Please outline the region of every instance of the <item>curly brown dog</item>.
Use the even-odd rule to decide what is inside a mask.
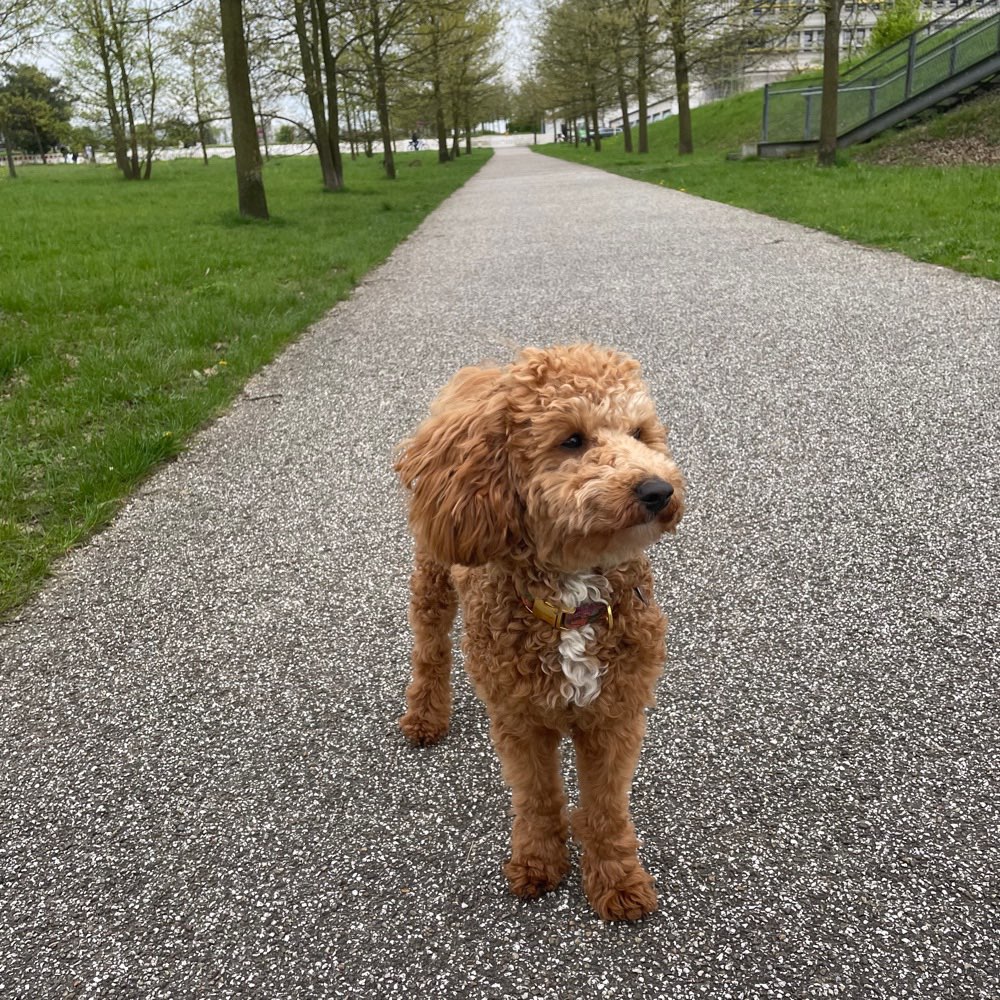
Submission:
[[[402,445],[396,468],[409,494],[409,520],[417,545],[410,615],[415,641],[402,730],[414,744],[433,744],[447,731],[451,709],[451,629],[459,598],[463,607],[465,665],[490,716],[492,738],[512,793],[514,818],[511,857],[504,869],[514,894],[530,898],[556,887],[568,871],[568,825],[559,754],[560,738],[569,734],[575,747],[580,801],[572,816],[573,833],[581,846],[584,889],[593,908],[604,920],[636,919],[656,909],[654,882],[638,861],[636,835],[629,814],[629,795],[655,685],[664,661],[665,618],[653,601],[651,568],[644,550],[675,528],[683,513],[684,478],[674,462],[637,362],[621,354],[587,345],[524,350],[511,366],[460,369],[432,405],[430,415]]]

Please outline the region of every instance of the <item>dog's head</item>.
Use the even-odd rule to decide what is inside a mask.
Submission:
[[[395,466],[410,494],[410,524],[418,544],[440,563],[474,565],[505,559],[524,559],[566,573],[599,567],[606,569],[633,558],[678,524],[683,512],[684,479],[666,447],[667,431],[660,422],[636,361],[618,353],[586,345],[526,350],[507,368],[466,368],[459,371],[432,405],[430,415],[403,444]]]

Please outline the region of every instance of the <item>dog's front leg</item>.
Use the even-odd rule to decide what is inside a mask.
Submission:
[[[642,868],[637,856],[638,843],[629,813],[629,794],[645,729],[645,718],[640,714],[636,717],[573,733],[581,803],[573,815],[574,832],[583,849],[582,864],[584,889],[592,907],[603,920],[634,920],[654,911],[658,904],[652,877]]]
[[[513,894],[530,899],[553,889],[561,882],[568,869],[567,843],[568,827],[559,755],[560,733],[525,721],[492,717],[491,731],[494,744],[502,764],[505,781],[511,787],[514,818],[511,857],[504,869]]]
[[[412,675],[406,694],[407,710],[399,721],[400,728],[411,742],[417,745],[428,745],[437,742],[447,731],[450,719],[452,699],[451,676],[451,628],[456,614],[458,599],[452,582],[449,568],[440,564],[418,551],[411,582],[410,621],[413,632]]]

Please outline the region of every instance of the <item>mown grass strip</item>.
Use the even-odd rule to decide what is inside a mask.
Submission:
[[[836,168],[818,169],[813,158],[777,161],[725,159],[725,154],[755,140],[760,131],[762,101],[760,90],[696,109],[692,115],[696,154],[684,157],[677,155],[677,123],[674,118],[650,126],[651,153],[642,156],[624,153],[621,136],[605,142],[601,153],[568,145],[538,147],[539,151],[820,229],[865,245],[898,251],[914,259],[939,264],[974,275],[1000,280],[1000,168],[993,166],[884,166],[869,161],[871,145],[845,150]],[[983,135],[995,133],[994,104],[982,104]],[[929,128],[939,138],[949,133],[945,115]],[[967,135],[972,109],[955,118],[956,125]],[[882,144],[907,141],[895,134],[881,139]]]
[[[487,161],[487,150],[440,167],[430,153],[405,158],[396,182],[385,181],[377,159],[348,164],[346,192],[323,193],[313,158],[283,159],[267,164],[265,176],[272,222],[247,222],[237,216],[231,161],[158,163],[151,183],[124,183],[111,168],[68,165],[22,169],[16,181],[0,180],[0,484],[0,616],[17,606],[38,586],[54,559],[107,522],[137,483],[159,463],[178,453],[191,433],[227,405],[250,376],[349,291],[440,203]]]

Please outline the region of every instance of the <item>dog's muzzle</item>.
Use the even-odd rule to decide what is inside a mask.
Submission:
[[[659,478],[651,478],[637,485],[634,492],[637,500],[646,510],[650,517],[655,517],[669,502],[674,492],[673,485]]]

